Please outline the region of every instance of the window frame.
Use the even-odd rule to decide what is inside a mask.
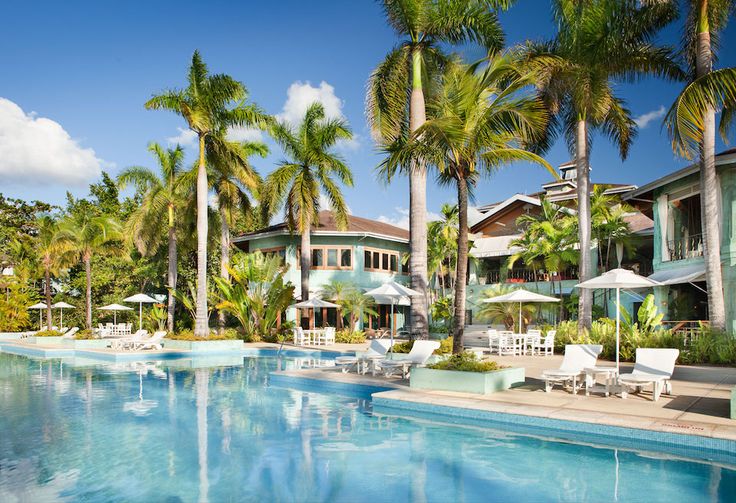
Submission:
[[[400,275],[408,275],[408,270],[404,273],[402,266],[402,252],[398,251],[380,248],[364,247],[364,266],[363,270],[367,272],[376,272]],[[391,269],[392,261],[394,260],[397,267],[395,271]],[[370,254],[370,264],[366,261],[367,255]],[[376,256],[378,259],[378,267],[374,267],[374,263],[376,262]],[[383,267],[384,263],[386,264],[386,268]],[[384,258],[388,259],[384,262]]]
[[[322,252],[323,264],[322,266],[315,266],[314,261],[312,261],[310,270],[353,270],[354,259],[353,256],[353,246],[345,245],[319,245],[310,247],[310,253],[312,253],[312,258],[315,251],[318,250]],[[337,261],[336,266],[328,266],[327,263],[329,250],[335,250],[337,254]],[[348,251],[350,254],[350,266],[342,266],[342,255],[343,251]],[[295,268],[300,269],[300,247],[297,247],[296,253],[297,259],[296,261],[297,267]]]

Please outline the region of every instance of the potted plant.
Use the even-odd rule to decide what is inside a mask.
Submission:
[[[463,392],[481,394],[489,394],[523,384],[525,380],[525,368],[500,367],[495,361],[480,361],[474,353],[464,352],[426,366],[412,369],[410,376],[410,387],[418,389],[427,389]]]

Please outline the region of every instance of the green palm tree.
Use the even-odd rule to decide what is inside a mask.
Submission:
[[[333,279],[328,282],[323,288],[323,292],[325,299],[332,301],[341,306],[341,312],[338,311],[336,327],[338,330],[342,330],[344,312],[342,310],[347,300],[349,299],[353,292],[358,290],[357,286],[352,282],[335,280]]]
[[[409,166],[418,158],[438,168],[440,183],[456,185],[458,202],[457,261],[455,279],[455,317],[453,347],[453,353],[462,352],[465,317],[465,306],[468,254],[468,199],[470,191],[481,175],[489,175],[501,166],[520,160],[535,162],[545,167],[554,174],[553,168],[541,157],[526,150],[524,146],[536,141],[546,126],[547,114],[540,100],[523,91],[535,82],[534,74],[522,69],[518,57],[512,53],[495,53],[488,57],[488,64],[482,69],[453,64],[444,75],[442,87],[430,109],[430,119],[417,130],[408,143],[402,143],[390,148],[389,155],[382,168],[386,177],[390,179],[399,168]]]
[[[503,324],[507,330],[515,330],[519,325],[519,303],[490,303],[481,301],[481,307],[478,314],[479,318],[484,319],[491,323],[498,324]],[[498,284],[484,290],[482,295],[483,299],[487,299],[510,293],[516,289],[507,285]],[[523,326],[527,326],[533,319],[537,311],[537,307],[528,303],[522,305],[521,313]]]
[[[425,95],[432,95],[432,86],[440,77],[447,58],[439,47],[443,43],[458,44],[474,42],[490,50],[500,50],[504,44],[504,37],[495,10],[508,8],[514,0],[383,0],[385,18],[402,40],[372,72],[369,80],[366,102],[368,120],[374,136],[380,143],[387,145],[416,130],[426,121]],[[407,170],[410,188],[410,271],[412,288],[423,294],[411,298],[411,316],[414,334],[424,338],[428,337],[427,272],[426,171],[424,165],[418,164]]]
[[[271,122],[268,116],[255,105],[245,103],[248,95],[245,86],[228,75],[220,74],[210,75],[198,51],[194,51],[187,78],[188,84],[186,90],[173,89],[154,96],[144,104],[147,109],[162,109],[171,111],[180,115],[185,119],[189,128],[197,134],[199,152],[196,183],[197,233],[197,316],[195,320],[195,335],[206,338],[209,334],[207,315],[207,268],[208,204],[209,186],[205,160],[206,156],[206,144],[208,136],[225,131],[234,126],[267,127]]]
[[[277,123],[271,130],[271,135],[281,147],[287,157],[267,178],[265,186],[265,204],[268,213],[284,204],[285,219],[290,229],[298,231],[301,235],[300,263],[301,271],[301,301],[309,299],[309,275],[311,267],[311,227],[317,222],[320,209],[320,190],[324,191],[339,228],[346,229],[348,224],[348,208],[336,180],[349,187],[353,185],[352,173],[340,156],[331,151],[337,141],[352,138],[352,134],[346,123],[339,119],[326,119],[323,106],[319,103],[313,103],[308,108],[300,125],[296,127],[284,122]]]
[[[91,294],[91,280],[92,276],[91,263],[92,257],[98,255],[120,256],[127,253],[122,245],[123,233],[120,223],[112,217],[105,215],[95,215],[89,212],[79,212],[66,217],[60,224],[60,228],[57,238],[59,242],[69,247],[69,252],[74,259],[84,264],[86,281],[85,298],[85,321],[87,330],[92,328]]]
[[[692,0],[687,2],[688,8],[684,37],[683,51],[690,81],[669,110],[665,120],[675,151],[688,158],[698,155],[700,167],[700,186],[704,243],[709,321],[714,329],[722,330],[726,328],[726,320],[720,249],[721,245],[719,197],[721,193],[715,163],[715,114],[717,109],[722,109],[721,122],[721,135],[725,138],[736,114],[736,68],[712,69],[715,58],[714,50],[718,47],[719,34],[724,30],[731,15],[736,9],[736,3],[732,0]]]
[[[657,32],[676,17],[675,9],[663,3],[639,6],[639,0],[553,0],[553,15],[558,28],[557,37],[551,42],[529,45],[529,55],[536,59],[544,75],[541,87],[543,96],[554,116],[550,131],[562,133],[576,162],[580,252],[580,281],[592,278],[590,187],[590,137],[595,130],[610,138],[618,147],[621,158],[625,159],[636,133],[636,126],[624,101],[615,94],[614,81],[633,81],[645,74],[675,79],[683,78],[683,74],[675,63],[671,49],[654,45],[653,40]],[[585,290],[580,294],[579,309],[579,328],[589,328],[592,322],[592,295],[590,290]]]
[[[147,149],[154,155],[158,164],[158,173],[148,168],[136,166],[125,169],[118,177],[118,184],[123,188],[132,184],[144,195],[140,206],[130,217],[127,223],[129,234],[140,253],[145,256],[154,254],[162,244],[161,222],[167,222],[168,265],[167,280],[168,297],[167,314],[167,329],[172,333],[174,329],[175,298],[172,292],[176,290],[178,277],[177,258],[177,213],[188,197],[183,182],[183,172],[182,167],[184,155],[183,148],[178,145],[174,148],[164,149],[158,143],[152,142]]]
[[[50,216],[46,215],[37,218],[37,225],[38,233],[34,242],[34,247],[39,259],[39,261],[44,273],[44,295],[47,306],[46,311],[47,325],[47,329],[51,331],[52,323],[51,300],[52,293],[51,290],[51,277],[58,275],[64,265],[64,259],[65,253],[69,251],[69,247],[63,241],[59,239],[60,231],[59,222]]]

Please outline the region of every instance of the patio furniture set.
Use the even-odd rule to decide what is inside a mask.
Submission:
[[[501,356],[538,355],[554,355],[554,346],[555,330],[550,330],[542,337],[542,330],[528,330],[525,334],[489,329],[486,333],[476,334],[465,334],[463,339],[466,350],[482,353],[486,351]]]
[[[340,356],[335,359],[336,366],[341,367],[344,373],[354,371],[361,375],[369,372],[374,376],[381,372],[387,378],[399,372],[404,380],[408,377],[412,367],[421,366],[426,364],[436,349],[440,347],[440,343],[436,341],[419,340],[415,341],[409,353],[401,356],[388,357],[391,344],[388,340],[373,339],[367,352],[358,353],[354,356]]]
[[[322,329],[318,329],[306,330],[300,327],[293,329],[293,341],[296,346],[317,346],[322,345],[326,346],[335,344],[335,337],[336,329],[333,327],[326,327]]]

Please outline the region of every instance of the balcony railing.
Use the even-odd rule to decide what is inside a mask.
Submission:
[[[703,256],[703,234],[695,234],[684,238],[668,241],[669,259],[671,261],[683,260]]]
[[[479,282],[482,284],[507,283],[517,283],[536,282],[555,281],[571,279],[578,279],[578,272],[577,268],[568,268],[555,275],[530,269],[515,269],[506,271],[496,270],[487,271],[485,275],[479,276]]]

